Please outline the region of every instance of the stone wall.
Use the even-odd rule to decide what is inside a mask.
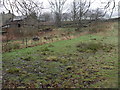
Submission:
[[[2,25],[6,25],[4,24],[8,23],[8,21],[14,17],[14,15],[10,13],[4,14],[6,13],[3,13],[1,14],[2,18]]]

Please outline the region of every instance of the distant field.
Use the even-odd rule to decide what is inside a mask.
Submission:
[[[110,24],[110,28],[105,27],[107,28],[107,29],[100,32],[89,34],[82,35],[69,40],[63,40],[34,47],[21,49],[10,52],[3,53],[3,64],[3,88],[15,88],[13,87],[22,88],[52,88],[56,87],[61,88],[117,88],[118,86],[118,34],[118,24],[115,22]],[[95,29],[97,28],[93,28],[91,30]],[[61,30],[65,30],[65,27],[64,29]]]

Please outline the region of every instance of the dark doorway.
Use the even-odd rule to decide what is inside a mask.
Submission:
[[[18,23],[18,27],[21,27],[20,23],[19,25]]]

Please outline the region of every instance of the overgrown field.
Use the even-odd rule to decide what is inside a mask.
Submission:
[[[92,34],[87,34],[73,39],[67,40],[63,40],[39,46],[28,48],[21,49],[10,52],[3,53],[3,64],[3,88],[16,88],[14,87],[21,88],[56,88],[54,87],[61,88],[117,88],[118,86],[118,34],[117,23],[112,23],[111,28],[102,32],[100,32]]]

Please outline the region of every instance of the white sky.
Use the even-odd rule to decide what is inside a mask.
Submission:
[[[102,5],[106,5],[106,2],[110,1],[108,0],[91,0],[91,2],[93,2],[91,6],[92,9],[96,9],[98,7],[102,7],[101,4],[102,1],[103,4]],[[70,6],[71,8],[71,5],[74,0],[67,0],[66,4],[65,5],[65,10],[64,13]],[[44,3],[44,7],[46,8],[50,7],[49,6],[48,0],[39,0]],[[113,17],[118,17],[118,8],[119,7],[116,7],[115,12],[114,10]],[[120,0],[115,0],[116,5],[117,6],[119,6],[118,5],[118,2],[120,2]],[[114,6],[112,5],[112,3],[110,7]],[[78,1],[80,0],[75,0]],[[53,1],[55,0],[51,0]],[[90,0],[88,0],[88,1],[89,1]],[[111,0],[111,1],[112,1],[113,0]]]
[[[101,6],[100,2],[104,2],[102,3],[107,2],[109,1],[107,0],[91,0],[93,2],[94,1],[94,3],[92,3],[91,8],[94,9],[98,7],[101,7],[100,4]],[[35,0],[33,1],[43,2],[43,4],[44,8],[49,8],[50,7],[48,1],[49,0]],[[67,3],[66,1],[64,12],[66,12],[66,9],[67,11],[69,7],[70,9],[72,2],[75,0],[67,0]],[[118,16],[118,9],[117,7],[115,12],[114,10],[114,12],[113,16]],[[0,7],[0,13],[4,11],[7,12],[5,9],[6,8]],[[50,9],[44,9],[43,12],[51,11],[50,10]],[[115,0],[116,4],[117,6],[118,4],[118,3],[120,0]],[[51,0],[53,1],[55,0]],[[76,0],[78,1],[80,0]],[[12,1],[13,0],[11,0],[11,1]],[[112,5],[111,6],[112,8]],[[89,0],[88,0],[88,1],[89,1]]]

